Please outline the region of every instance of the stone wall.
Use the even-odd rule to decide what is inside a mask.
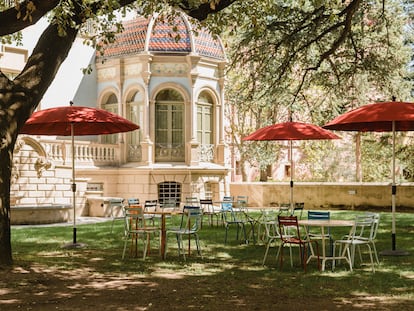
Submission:
[[[304,202],[307,209],[342,208],[384,208],[384,210],[389,210],[391,206],[391,185],[388,183],[317,183],[295,182],[293,189],[293,202]],[[274,183],[266,183],[254,182],[250,183],[230,183],[230,192],[232,196],[243,195],[249,195],[249,206],[254,207],[264,207],[282,203],[286,203],[290,202],[290,187],[288,182]],[[396,206],[405,209],[414,209],[414,183],[397,184]]]
[[[52,205],[48,206],[42,205],[44,206],[27,206],[11,207],[11,224],[14,225],[41,224],[58,223],[67,222],[72,218],[73,209],[71,205],[66,206],[62,205]]]
[[[50,154],[43,147],[38,141],[30,137],[22,136],[16,144],[13,162],[11,192],[11,206],[25,207],[66,206],[72,206],[72,201],[73,193],[71,188],[72,178],[72,170],[71,163],[57,164],[53,163],[49,158]],[[85,196],[87,184],[87,180],[79,178],[76,181],[76,212],[77,216],[87,215],[88,213]]]

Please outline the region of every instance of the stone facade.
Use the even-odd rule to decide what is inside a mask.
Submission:
[[[137,197],[142,201],[175,195],[178,201],[185,201],[186,197],[211,197],[218,199],[228,191],[230,166],[224,140],[224,73],[226,61],[223,45],[205,29],[197,28],[198,36],[193,29],[197,27],[190,23],[184,15],[177,16],[172,24],[156,14],[148,19],[139,17],[125,23],[123,32],[117,35],[114,43],[106,47],[104,55],[96,54],[90,64],[93,69],[92,75],[85,75],[73,99],[74,105],[99,107],[120,115],[138,124],[141,129],[132,133],[90,137],[77,137],[75,142],[76,190],[76,216],[89,215],[88,198],[102,197],[101,206],[110,197]],[[71,158],[69,138],[33,137],[24,136],[23,140],[32,142],[25,147],[33,150],[17,149],[15,155],[15,172],[19,172],[12,184],[12,194],[18,206],[34,206],[44,204],[71,204]],[[49,167],[43,166],[41,161],[47,161]]]

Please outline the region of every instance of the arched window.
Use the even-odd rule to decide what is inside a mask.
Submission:
[[[112,113],[118,114],[118,101],[116,96],[112,92],[107,98],[104,102],[103,106],[103,109]],[[117,144],[118,134],[113,134],[111,135],[103,135],[102,138],[102,142],[104,143],[113,144]]]
[[[155,161],[162,162],[185,162],[184,143],[184,100],[180,93],[172,89],[166,89],[159,92],[156,97],[155,110]]]
[[[130,94],[127,98],[127,109],[126,111],[127,115],[127,119],[140,126],[140,129],[127,133],[128,155],[128,161],[141,161],[142,156],[141,151],[140,145],[142,138],[142,129],[144,126],[144,103],[143,92],[135,91]]]
[[[214,141],[213,124],[214,118],[213,111],[213,100],[210,94],[204,91],[199,96],[197,102],[197,139],[200,144],[200,161],[212,161],[214,157]]]

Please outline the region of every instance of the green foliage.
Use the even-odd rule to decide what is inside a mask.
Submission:
[[[273,164],[279,160],[281,151],[281,146],[277,142],[267,141],[258,141],[256,142],[246,142],[241,146],[240,153],[246,155],[246,161],[253,167],[257,167],[261,170],[264,170],[269,166]]]
[[[343,160],[344,156],[339,153],[334,151],[336,142],[330,141],[311,141],[307,142],[303,142],[300,146],[300,150],[302,154],[301,160],[296,163],[295,180],[319,182],[327,181],[328,182],[336,181],[343,177],[338,175],[339,171],[337,168]]]
[[[254,130],[268,124],[287,121],[290,117],[295,121],[309,122],[322,125],[338,115],[358,106],[378,100],[389,100],[393,94],[400,100],[409,100],[412,83],[410,74],[407,70],[411,52],[410,47],[405,43],[410,42],[412,34],[404,30],[408,23],[407,12],[399,1],[361,1],[334,2],[297,0],[298,1],[262,1],[259,6],[255,1],[244,1],[242,5],[252,8],[243,16],[236,13],[244,10],[241,3],[235,3],[223,18],[225,23],[232,21],[226,32],[231,69],[228,76],[228,96],[232,111],[242,111],[244,121],[230,128],[233,135],[245,136]],[[366,150],[365,155],[365,172],[373,175],[363,175],[368,180],[383,180],[389,176],[384,169],[374,168],[375,154]],[[324,176],[330,180],[336,176],[340,176],[341,172],[326,172],[320,167],[318,158],[315,152],[305,156],[311,161],[318,162],[305,164],[317,175],[313,178],[318,180]],[[330,165],[335,170],[334,160]]]
[[[23,40],[22,33],[20,32],[15,33],[10,35],[0,37],[0,43],[3,44],[10,44],[14,43],[18,46],[21,46],[22,44],[22,38]]]
[[[410,181],[414,181],[414,139],[410,134],[405,134],[407,135],[402,135],[402,142],[398,143],[396,149],[396,156],[400,163],[401,170],[400,173],[405,180]]]
[[[392,152],[392,142],[390,133],[366,133],[362,136],[361,147],[362,176],[364,182],[391,182]]]

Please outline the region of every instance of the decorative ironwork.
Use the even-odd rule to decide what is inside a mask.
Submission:
[[[214,145],[212,144],[201,144],[199,148],[199,156],[200,162],[212,162],[214,159]]]
[[[156,161],[162,161],[183,162],[185,159],[185,151],[184,144],[165,144],[157,143],[159,144],[155,144],[155,155]]]
[[[128,161],[131,162],[138,162],[142,161],[142,149],[140,145],[128,145]]]

